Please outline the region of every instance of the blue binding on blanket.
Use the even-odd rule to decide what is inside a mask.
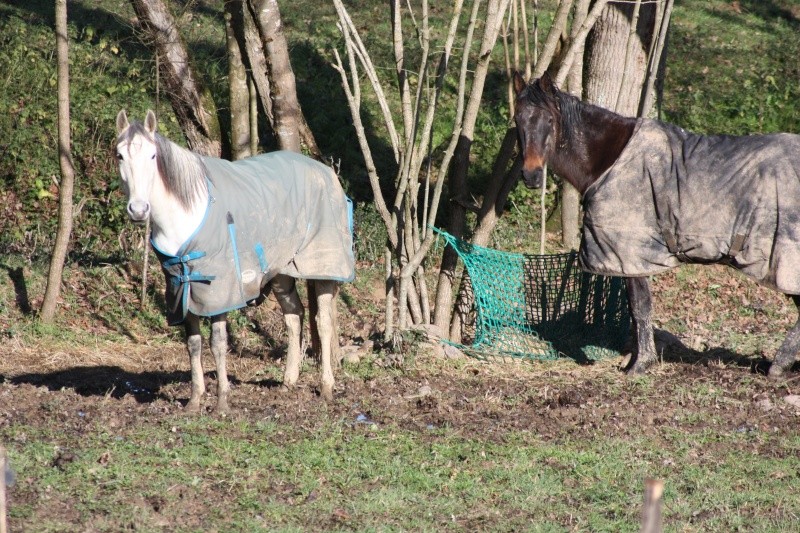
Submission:
[[[334,172],[327,166],[294,152],[276,152],[234,162],[204,157],[203,162],[207,169],[210,195],[204,220],[175,256],[166,254],[154,246],[167,281],[166,298],[168,322],[173,325],[181,323],[189,312],[201,316],[211,316],[243,307],[260,296],[267,283],[278,273],[296,278],[353,281],[355,273],[352,230],[352,203],[345,195]]]

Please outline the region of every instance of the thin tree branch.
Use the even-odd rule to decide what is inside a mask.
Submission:
[[[533,73],[533,78],[540,78],[548,68],[554,55],[560,37],[566,27],[569,13],[574,0],[560,0],[559,6],[550,29],[540,56],[536,62]]]
[[[597,0],[581,26],[563,59],[555,79],[555,83],[559,86],[563,83],[567,76],[578,52],[582,49],[589,32],[602,12],[609,0]]]

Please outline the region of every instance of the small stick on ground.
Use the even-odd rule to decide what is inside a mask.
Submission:
[[[644,505],[642,513],[642,522],[641,533],[661,533],[662,529],[661,518],[661,498],[663,494],[664,486],[663,481],[654,479],[645,479],[645,490]]]
[[[7,533],[6,510],[6,471],[7,467],[6,460],[6,452],[4,447],[0,445],[0,533]]]

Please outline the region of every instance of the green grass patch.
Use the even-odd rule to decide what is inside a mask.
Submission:
[[[445,429],[421,434],[390,426],[360,424],[350,420],[333,420],[312,430],[275,423],[176,418],[115,432],[95,425],[76,435],[38,431],[15,425],[0,430],[18,475],[11,506],[12,524],[31,524],[42,513],[48,517],[48,530],[71,529],[77,523],[125,524],[134,516],[141,529],[150,530],[167,523],[172,531],[194,531],[194,523],[217,524],[218,530],[335,530],[356,527],[360,530],[459,530],[465,528],[547,531],[574,529],[598,531],[637,531],[643,479],[651,475],[666,480],[665,519],[668,524],[694,525],[700,530],[733,530],[742,526],[762,531],[789,531],[800,506],[794,495],[800,488],[800,439],[742,432],[721,433],[712,429],[668,429],[657,439],[592,439],[556,443],[540,441],[532,431],[510,434],[502,443],[464,438]],[[77,515],[60,522],[45,510],[48,506],[73,506]],[[763,456],[750,448],[782,450],[780,455]],[[180,520],[193,515],[188,525]]]

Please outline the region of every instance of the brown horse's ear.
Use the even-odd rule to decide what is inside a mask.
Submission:
[[[123,109],[119,111],[119,112],[116,118],[116,124],[117,134],[119,135],[129,127],[129,122],[126,113],[127,112]]]
[[[153,134],[156,132],[157,126],[157,119],[155,113],[151,110],[148,109],[144,123],[145,129],[148,133]]]
[[[546,94],[555,95],[558,91],[549,73],[545,72],[539,80],[540,86]]]
[[[519,95],[526,86],[526,82],[521,73],[517,70],[515,70],[513,76],[513,88],[516,95]]]

